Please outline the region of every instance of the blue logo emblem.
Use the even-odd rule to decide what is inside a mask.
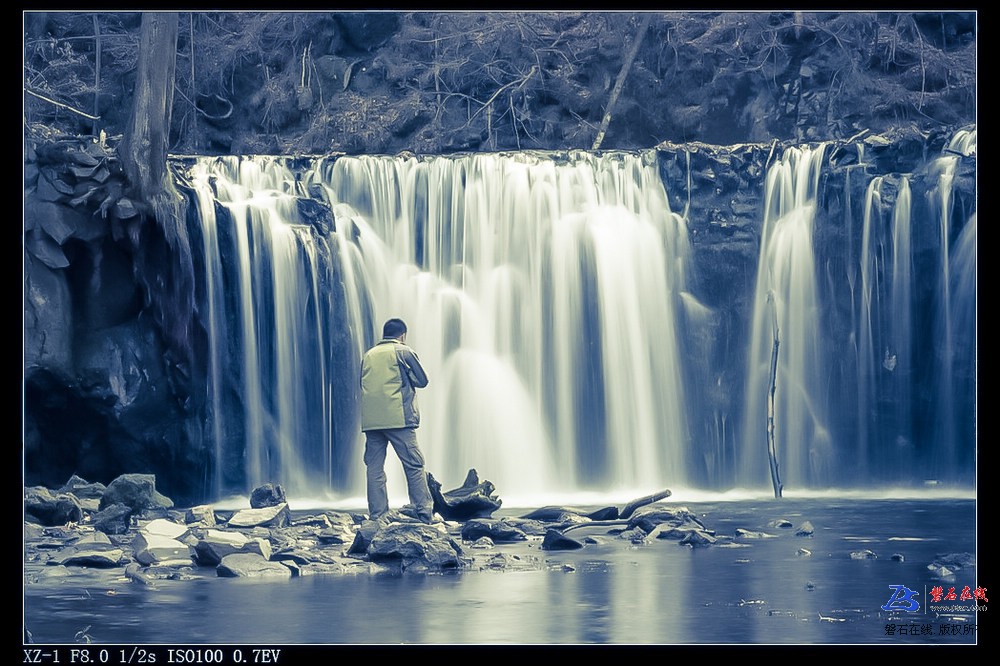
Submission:
[[[918,592],[910,589],[903,585],[890,585],[889,587],[896,590],[887,602],[880,609],[887,611],[894,611],[916,612],[920,609],[920,604],[912,598],[918,594]]]

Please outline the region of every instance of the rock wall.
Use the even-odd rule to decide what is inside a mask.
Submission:
[[[198,391],[191,397],[191,368],[180,362],[164,340],[161,324],[155,319],[142,261],[137,259],[137,240],[145,237],[134,204],[122,195],[125,184],[113,148],[101,139],[65,137],[28,145],[25,170],[24,301],[24,448],[26,485],[59,486],[74,473],[107,482],[123,473],[164,471],[168,491],[187,498],[203,493],[200,476],[207,461],[197,433],[202,426],[197,411]]]

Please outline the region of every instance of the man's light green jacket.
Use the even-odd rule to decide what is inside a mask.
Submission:
[[[420,417],[417,406],[415,389],[427,386],[428,379],[414,351],[397,339],[383,339],[365,354],[362,361],[361,376],[362,402],[361,407],[362,431],[419,426]]]

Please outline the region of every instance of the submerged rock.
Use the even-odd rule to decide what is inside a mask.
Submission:
[[[776,538],[776,535],[770,534],[765,532],[749,530],[741,528],[737,528],[735,531],[735,537],[741,539],[763,539]]]
[[[526,533],[508,519],[474,519],[466,522],[461,529],[462,540],[473,541],[482,537],[488,537],[494,542],[502,542],[523,541],[527,539]]]
[[[282,563],[269,561],[257,553],[235,553],[225,556],[216,569],[218,577],[250,577],[254,578],[267,577],[292,577],[292,571]]]
[[[541,546],[542,550],[573,550],[583,548],[584,544],[570,537],[563,535],[560,531],[553,529],[549,529],[546,533]]]
[[[697,529],[706,529],[699,519],[684,507],[648,506],[634,513],[628,521],[627,529],[639,528],[648,534],[652,532],[657,526],[665,524],[676,527],[686,526]]]
[[[702,530],[691,530],[679,543],[680,545],[699,546],[708,546],[717,542],[716,538]]]

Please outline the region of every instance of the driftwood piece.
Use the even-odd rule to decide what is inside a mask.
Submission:
[[[637,509],[641,507],[671,496],[672,492],[668,489],[665,489],[656,493],[635,499],[625,505],[619,514],[619,518],[624,519],[630,518]]]
[[[661,491],[638,498],[626,504],[620,512],[615,516],[605,513],[602,518],[584,522],[575,522],[557,527],[562,534],[574,528],[593,527],[623,525],[628,525],[631,517],[637,509],[665,498],[669,497],[672,493],[668,488]]]
[[[442,484],[435,479],[431,473],[427,473],[428,484],[434,503],[434,511],[446,520],[463,521],[475,518],[488,518],[501,507],[502,502],[495,494],[495,485],[489,481],[480,481],[476,469],[470,469],[462,487],[446,492],[441,492]]]

